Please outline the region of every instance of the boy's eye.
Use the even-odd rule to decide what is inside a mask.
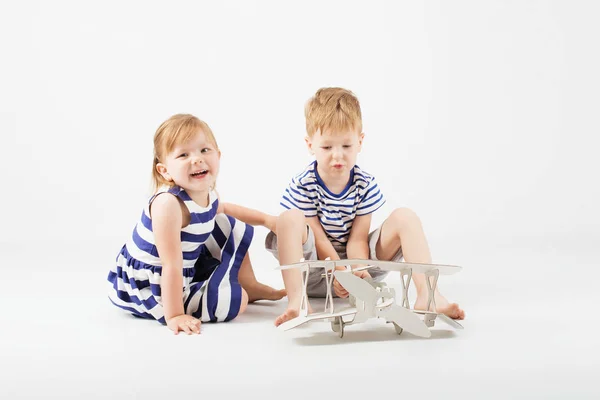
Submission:
[[[345,145],[342,147],[346,148],[350,148],[353,146],[351,145]]]
[[[201,148],[201,153],[205,153],[211,150],[210,148],[203,148],[202,150]]]
[[[331,146],[322,146],[321,148],[325,150],[327,150],[331,149]]]
[[[188,153],[181,153],[178,157],[178,158],[187,157],[188,155]]]

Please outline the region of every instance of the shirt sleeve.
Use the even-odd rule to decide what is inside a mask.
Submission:
[[[305,186],[295,177],[289,184],[282,196],[280,203],[280,205],[286,209],[298,209],[302,211],[306,217],[313,217],[317,215],[316,194]]]
[[[366,187],[361,195],[361,199],[358,205],[356,213],[357,216],[371,214],[385,204],[386,200],[383,195],[374,177],[371,176]]]

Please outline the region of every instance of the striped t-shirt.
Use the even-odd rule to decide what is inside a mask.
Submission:
[[[313,161],[299,174],[294,177],[285,191],[280,202],[281,206],[287,209],[297,208],[303,211],[306,218],[317,216],[330,242],[336,247],[345,247],[350,235],[350,231],[355,217],[372,213],[381,207],[386,202],[373,176],[365,172],[356,164],[350,173],[350,178],[344,190],[338,194],[330,192],[318,174],[316,161]]]

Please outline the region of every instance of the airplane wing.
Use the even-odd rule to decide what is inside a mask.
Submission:
[[[403,271],[411,268],[413,273],[425,273],[435,269],[439,270],[439,274],[449,275],[457,272],[463,269],[459,266],[442,264],[432,264],[418,263],[400,262],[376,260],[354,259],[348,259],[346,260],[335,260],[336,266],[340,266],[366,264],[366,267],[357,267],[368,269],[366,268],[378,267],[384,270],[391,271]]]
[[[313,313],[306,316],[300,316],[287,321],[278,326],[278,329],[287,330],[294,328],[307,322],[318,320],[325,320],[336,317],[341,316],[345,316],[349,315],[356,314],[357,310],[355,307],[348,308],[331,313],[332,312],[323,312]]]
[[[425,273],[437,269],[441,275],[449,275],[460,271],[462,267],[453,265],[439,264],[411,263],[363,259],[346,259],[342,260],[309,260],[277,267],[274,269],[279,270],[291,269],[306,266],[310,268],[319,268],[355,265],[366,265],[363,267],[357,267],[356,270],[362,270],[374,267],[378,267],[384,270],[391,271],[404,271],[410,268],[413,273]]]
[[[335,266],[336,261],[326,260],[309,260],[305,261],[299,261],[301,262],[286,265],[282,265],[275,268],[277,270],[284,270],[297,268],[307,266],[311,268],[324,268],[328,266]]]
[[[459,323],[453,319],[444,314],[438,313],[437,318],[441,319],[443,321],[447,324],[456,329],[464,329],[464,327]]]

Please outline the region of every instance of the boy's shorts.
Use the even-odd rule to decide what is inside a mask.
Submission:
[[[325,277],[322,277],[324,270],[319,268],[310,268],[307,284],[307,293],[309,297],[326,297],[327,283]],[[314,234],[311,228],[307,224],[307,239],[303,246],[303,256],[306,261],[313,260],[318,260]],[[369,234],[368,238],[369,250],[369,259],[374,260],[378,260],[376,256],[376,246],[380,236],[381,226]],[[273,232],[269,232],[265,240],[265,248],[278,260],[278,254],[277,237]],[[367,270],[374,282],[378,282],[384,279],[388,272],[377,267],[372,267]],[[347,256],[345,247],[341,248],[334,247],[340,259],[347,259]],[[401,247],[390,261],[399,262],[404,258]],[[334,292],[332,287],[332,296],[337,297]]]

